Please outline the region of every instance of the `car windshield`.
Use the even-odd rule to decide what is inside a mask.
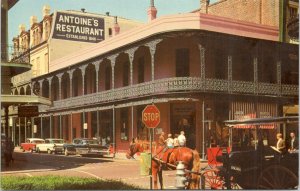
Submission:
[[[96,140],[85,140],[87,144],[98,144],[100,143]]]
[[[44,143],[44,141],[42,140],[35,140],[31,142],[35,143]]]
[[[64,141],[62,140],[51,140],[51,143],[64,143]]]

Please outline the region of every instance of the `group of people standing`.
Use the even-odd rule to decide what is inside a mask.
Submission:
[[[277,149],[283,154],[287,152],[292,153],[296,152],[299,149],[298,140],[296,137],[294,132],[291,132],[290,134],[290,138],[287,142],[283,139],[283,135],[280,133],[279,132],[276,136],[277,140],[276,149]]]
[[[165,134],[166,133],[162,132],[161,133],[158,140],[158,145],[161,146],[167,146],[167,148],[172,148],[181,146],[182,147],[186,146],[186,139],[184,131],[181,131],[179,135],[177,134],[174,135],[174,139],[172,135],[173,134],[168,134],[168,138],[166,140],[165,138]]]

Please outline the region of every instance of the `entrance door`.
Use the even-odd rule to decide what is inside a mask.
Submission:
[[[171,104],[171,126],[170,130],[173,136],[173,137],[177,134],[179,135],[182,130],[183,132],[184,130],[187,141],[187,147],[194,149],[195,149],[196,145],[195,128],[195,104],[193,103],[175,103]]]

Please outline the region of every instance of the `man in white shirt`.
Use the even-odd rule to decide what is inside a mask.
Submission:
[[[179,136],[178,137],[179,146],[183,146],[182,147],[186,145],[186,138],[184,134],[184,131],[181,131]]]

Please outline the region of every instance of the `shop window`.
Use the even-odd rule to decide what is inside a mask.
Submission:
[[[138,106],[137,109],[137,133],[139,140],[149,140],[149,130],[144,124],[142,121],[142,112],[145,106]]]
[[[184,48],[182,49],[177,49],[176,52],[176,77],[184,77],[189,76],[189,49]]]
[[[145,62],[144,57],[142,57],[138,59],[138,83],[143,83],[144,81],[144,66]]]
[[[127,62],[126,61],[123,65],[123,86],[128,86],[129,84],[129,63]]]
[[[128,120],[128,110],[126,107],[125,109],[121,109],[121,140],[128,141],[129,137],[129,129],[128,125],[129,127]]]

